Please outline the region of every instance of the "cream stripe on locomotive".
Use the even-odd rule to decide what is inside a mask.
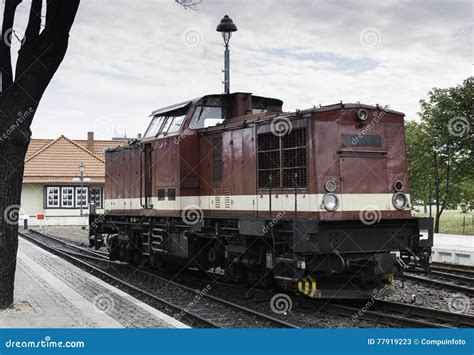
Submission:
[[[157,196],[150,199],[153,209],[160,210],[173,210],[193,208],[199,208],[205,210],[269,211],[269,195],[247,195],[193,196],[176,197],[175,201],[165,200],[158,200]],[[385,210],[396,210],[392,203],[393,193],[379,194],[355,194],[336,194],[339,200],[339,204],[336,211]],[[305,212],[317,212],[326,211],[322,204],[322,199],[325,194],[298,194],[297,199],[297,210]],[[140,198],[121,198],[117,199],[105,199],[105,210],[133,210],[142,209],[140,202]],[[272,195],[272,200],[271,209],[274,211],[295,211],[295,194],[288,194],[279,194]],[[411,195],[407,194],[408,203]]]

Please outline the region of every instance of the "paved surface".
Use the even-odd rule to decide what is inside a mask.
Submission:
[[[15,309],[0,312],[0,327],[6,328],[67,327],[116,328],[122,327],[133,328],[183,328],[187,326],[171,317],[153,308],[54,255],[19,237],[18,263],[15,287]]]

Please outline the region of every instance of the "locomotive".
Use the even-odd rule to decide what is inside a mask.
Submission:
[[[91,246],[100,247],[106,243],[112,259],[159,269],[198,268],[202,270],[220,272],[227,281],[244,284],[271,285],[294,290],[315,298],[368,298],[382,288],[389,287],[395,276],[401,275],[406,268],[417,267],[428,269],[433,241],[432,219],[411,217],[403,114],[387,107],[341,103],[283,113],[281,100],[247,93],[237,93],[208,95],[153,111],[145,134],[123,146],[106,150],[105,213],[100,215],[91,210],[89,228]]]

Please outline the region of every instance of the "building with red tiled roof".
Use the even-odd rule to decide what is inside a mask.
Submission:
[[[100,213],[103,207],[103,188],[105,181],[105,149],[116,147],[124,143],[127,139],[119,140],[94,140],[94,133],[89,131],[87,140],[72,140],[62,135],[55,139],[31,139],[25,160],[21,205],[21,214],[28,219],[28,223],[34,225],[78,225],[87,223],[87,213],[92,202]],[[84,166],[82,189],[79,166],[82,162]],[[82,204],[83,216],[80,216]]]

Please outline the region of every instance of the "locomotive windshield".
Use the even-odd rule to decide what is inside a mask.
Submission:
[[[183,122],[185,115],[178,115],[174,116],[154,116],[144,136],[144,138],[156,137],[160,137],[174,134],[178,132]]]
[[[205,128],[217,125],[223,122],[225,117],[224,113],[224,109],[222,107],[212,106],[197,106],[194,112],[190,125],[190,129],[198,129]]]

